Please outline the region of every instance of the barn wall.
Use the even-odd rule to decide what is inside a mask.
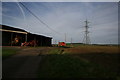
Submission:
[[[10,46],[11,44],[11,33],[7,32],[2,32],[2,46]]]
[[[37,46],[51,46],[51,38],[39,35],[28,33],[27,36],[27,40],[28,42],[33,40],[37,41]]]
[[[15,33],[11,32],[7,32],[3,31],[2,34],[2,46],[20,46],[22,42],[25,42],[25,34]],[[16,44],[13,43],[13,41],[14,41],[16,36],[20,37],[19,38],[19,42]]]
[[[0,46],[2,46],[2,31],[0,31]]]
[[[2,46],[21,46],[21,43],[24,43],[26,40],[27,37],[27,42],[34,40],[38,41],[37,42],[37,46],[51,46],[52,42],[51,39],[53,38],[43,36],[41,35],[34,34],[28,33],[26,38],[26,34],[19,33],[11,32],[2,31]],[[15,40],[16,35],[19,39],[19,43],[15,44],[13,44]],[[9,28],[8,31],[9,29],[12,30],[12,28],[14,32],[14,30],[17,31],[17,30],[17,28],[14,29],[15,28],[10,27],[6,27],[4,28]],[[19,29],[18,30],[22,30],[21,31],[23,30]]]

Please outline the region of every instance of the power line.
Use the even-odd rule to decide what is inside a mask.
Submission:
[[[49,26],[48,24],[47,24],[43,21],[37,16],[29,9],[21,2],[18,2],[27,10],[39,21],[43,24],[48,28],[53,31],[59,34],[61,34],[50,27]]]

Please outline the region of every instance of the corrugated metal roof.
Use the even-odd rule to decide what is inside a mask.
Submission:
[[[4,25],[0,25],[0,30],[1,28],[5,30],[6,30],[19,31],[24,32],[28,32],[22,29],[12,27]]]
[[[53,37],[49,37],[37,34],[30,33],[22,29],[12,27],[4,25],[0,25],[0,31],[13,32],[18,33],[27,34],[36,35],[48,38],[52,38]]]

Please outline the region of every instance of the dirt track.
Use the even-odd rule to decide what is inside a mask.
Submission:
[[[2,73],[3,78],[37,78],[37,70],[42,57],[40,55],[43,53],[45,53],[47,48],[26,48],[22,49],[22,50],[18,52],[19,53],[5,60],[3,60],[3,75]]]

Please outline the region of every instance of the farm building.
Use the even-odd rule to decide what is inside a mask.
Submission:
[[[27,43],[24,45],[29,46],[51,46],[51,42],[52,38],[50,37],[48,37],[36,34],[33,34],[26,31],[25,30],[12,27],[3,25],[0,25],[0,30],[2,33],[2,46],[21,46],[22,43]]]

